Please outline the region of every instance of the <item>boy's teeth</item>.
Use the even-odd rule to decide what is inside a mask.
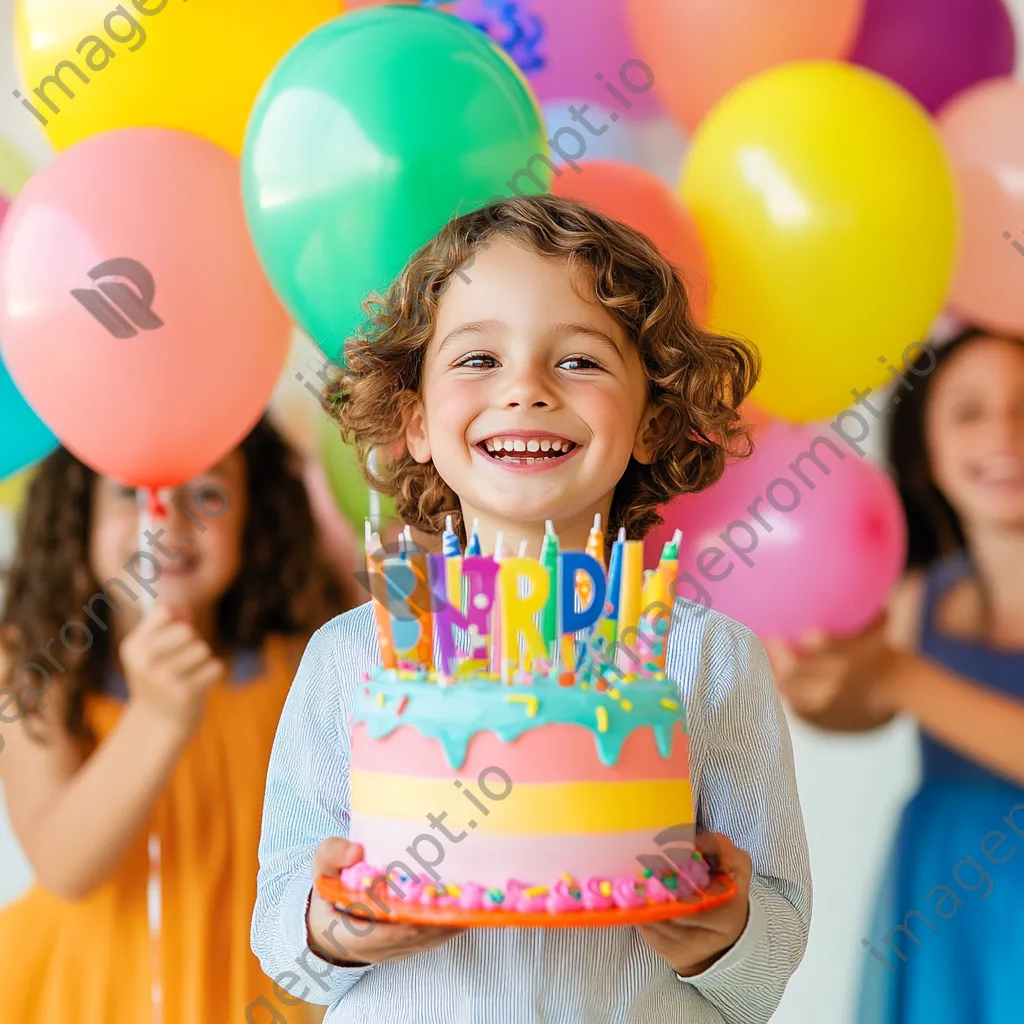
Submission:
[[[571,442],[558,439],[532,439],[492,437],[485,440],[484,445],[486,451],[496,454],[507,453],[522,453],[526,452],[535,453],[543,452],[555,455],[569,452],[574,446]],[[526,462],[541,461],[543,457],[525,459]],[[510,461],[522,461],[517,458]]]

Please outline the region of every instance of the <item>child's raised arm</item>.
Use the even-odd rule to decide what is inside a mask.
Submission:
[[[143,827],[199,716],[205,691],[223,674],[223,668],[186,622],[172,622],[169,613],[160,608],[148,615],[126,639],[121,651],[129,683],[130,701],[116,726],[88,759],[64,728],[64,703],[60,686],[48,690],[41,715],[5,726],[6,749],[0,756],[0,765],[11,822],[42,887],[69,900],[83,899],[110,876]],[[7,677],[7,666],[0,662],[0,677]]]

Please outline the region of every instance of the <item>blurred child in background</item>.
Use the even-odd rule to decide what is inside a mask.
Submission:
[[[177,489],[141,550],[136,491],[94,473],[61,448],[43,463],[31,486],[0,625],[0,735],[6,743],[0,761],[10,819],[39,881],[29,894],[0,914],[0,1019],[21,1024],[218,1024],[245,1021],[247,1007],[273,988],[249,948],[264,781],[279,713],[305,642],[316,625],[342,608],[335,583],[321,567],[311,509],[290,452],[274,429],[264,421],[233,452],[207,473]],[[156,603],[148,608],[139,579],[150,581]],[[304,1019],[290,1008],[288,1021]]]
[[[1024,341],[968,331],[923,358],[912,391],[897,388],[889,452],[909,525],[908,573],[893,594],[887,616],[859,637],[841,639],[812,634],[801,648],[769,643],[778,685],[800,715],[827,730],[860,731],[882,726],[900,712],[914,716],[922,730],[923,783],[904,813],[867,951],[861,1010],[863,1024],[1009,1024],[1021,1020],[1020,972],[1024,959],[1024,852],[1016,852],[1024,843]]]

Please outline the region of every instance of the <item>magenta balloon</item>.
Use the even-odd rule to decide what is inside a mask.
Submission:
[[[630,90],[648,84],[644,70],[632,62],[640,60],[628,26],[624,0],[589,0],[584,6],[570,0],[459,0],[449,9],[458,16],[481,27],[510,54],[523,71],[540,102],[571,97],[598,102],[632,122],[657,115],[659,108],[653,87],[638,93]],[[626,101],[627,107],[606,87],[610,84]]]
[[[867,0],[861,32],[850,61],[879,72],[898,83],[934,113],[947,101],[965,89],[983,80],[1012,74],[1015,64],[1015,40],[1012,20],[1002,0]]]
[[[906,525],[896,489],[887,474],[873,462],[857,454],[830,430],[775,424],[758,435],[755,455],[729,468],[719,483],[699,494],[676,499],[663,510],[665,523],[652,532],[646,545],[649,554],[659,551],[674,529],[684,530],[678,572],[690,575],[677,587],[679,597],[696,599],[699,586],[714,609],[748,626],[762,638],[775,636],[798,640],[808,629],[821,628],[836,634],[851,634],[867,626],[883,606],[905,563]]]

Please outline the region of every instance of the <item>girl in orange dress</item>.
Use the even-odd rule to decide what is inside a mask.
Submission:
[[[270,1007],[288,1024],[314,1019],[290,997],[284,1004],[248,947],[265,777],[278,717],[304,645],[315,626],[340,610],[339,590],[318,559],[314,524],[304,488],[277,433],[264,421],[220,464],[175,492],[142,540],[136,491],[93,473],[62,448],[42,463],[26,501],[19,549],[7,583],[0,635],[0,762],[9,816],[39,881],[25,897],[0,912],[0,1020],[17,1024],[219,1024],[269,1019]]]

